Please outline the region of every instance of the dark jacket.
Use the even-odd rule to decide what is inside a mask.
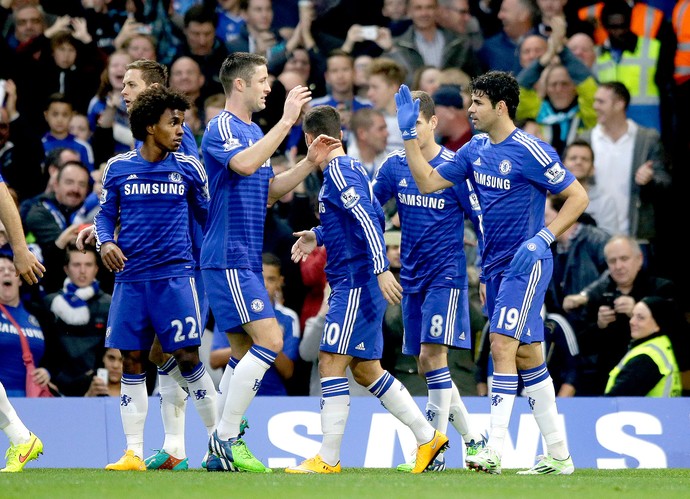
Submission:
[[[47,327],[47,334],[51,336],[51,342],[55,350],[51,356],[51,363],[45,367],[51,372],[51,380],[63,395],[70,396],[83,396],[87,391],[97,368],[102,366],[105,339],[111,296],[100,290],[87,302],[91,318],[87,324],[80,326],[70,325],[50,312],[49,317],[53,320]],[[53,300],[62,292],[56,292],[45,297],[45,306],[49,311]]]
[[[440,69],[454,67],[462,70],[471,77],[477,76],[482,72],[479,62],[472,48],[471,41],[467,36],[454,33],[439,27],[439,32],[443,35],[445,42],[442,55]],[[412,25],[404,34],[394,40],[393,50],[384,54],[384,56],[393,59],[407,69],[407,82],[410,86],[414,77],[414,71],[424,65],[424,61],[417,47],[415,40],[415,29]]]

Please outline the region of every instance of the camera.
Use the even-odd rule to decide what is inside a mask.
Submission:
[[[361,29],[361,33],[364,40],[368,40],[375,41],[378,35],[378,30],[377,26],[371,25],[369,26],[362,26]]]
[[[6,95],[6,80],[2,79],[0,79],[0,106],[1,108],[4,104],[5,99]]]
[[[98,368],[96,374],[96,376],[102,380],[105,384],[107,387],[109,383],[108,369],[104,368]]]

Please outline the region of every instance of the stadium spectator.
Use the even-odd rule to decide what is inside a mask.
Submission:
[[[146,59],[147,60],[157,60],[156,46],[156,40],[151,35],[144,33],[137,33],[126,41],[121,48],[128,53],[132,60]]]
[[[480,49],[483,43],[483,38],[482,30],[476,18],[471,13],[469,0],[438,0],[438,6],[436,18],[436,22],[442,27],[455,33],[469,37],[472,47],[476,52]]]
[[[94,156],[92,148],[90,144],[72,135],[69,131],[69,123],[74,113],[74,109],[71,101],[64,94],[56,93],[50,96],[44,112],[44,117],[49,129],[42,138],[43,148],[46,155],[54,148],[67,148],[75,150],[79,154],[81,162],[91,171],[94,169]]]
[[[43,194],[25,201],[21,204],[21,212],[27,234],[31,233],[40,247],[46,267],[51,270],[42,281],[42,286],[47,293],[51,293],[60,289],[66,276],[63,270],[64,252],[68,244],[75,242],[80,225],[74,222],[74,218],[82,205],[89,189],[89,171],[83,164],[77,161],[71,161],[62,165],[57,175],[55,192],[50,194]]]
[[[647,296],[638,301],[633,308],[630,318],[630,329],[632,340],[628,351],[610,373],[605,390],[605,396],[619,396],[676,397],[681,396],[682,388],[680,373],[673,346],[669,338],[672,328],[677,327],[673,319],[677,313],[671,301],[655,296]]]
[[[438,90],[431,95],[436,109],[437,125],[434,132],[440,144],[452,151],[456,151],[471,139],[473,132],[464,104],[460,87],[453,85],[441,85]]]
[[[209,90],[205,85],[205,78],[199,65],[195,60],[187,56],[182,56],[175,60],[170,67],[169,88],[177,91],[185,95],[193,106],[200,110],[199,120],[204,120],[203,111],[203,103]]]
[[[564,300],[564,310],[571,311],[576,309],[577,304],[584,305],[583,315],[580,321],[572,322],[577,334],[583,363],[576,392],[580,396],[598,396],[604,394],[609,374],[627,351],[630,340],[630,319],[635,303],[646,296],[657,296],[667,299],[675,300],[677,295],[673,281],[656,277],[643,268],[643,256],[640,246],[634,238],[622,235],[617,235],[610,238],[604,249],[608,270],[579,294],[566,296]],[[688,370],[687,358],[679,359],[681,370]]]
[[[539,11],[534,0],[502,0],[498,14],[503,29],[496,34],[485,39],[484,43],[478,55],[484,70],[495,70],[510,71],[517,75],[520,71],[519,58],[517,57],[520,41],[529,34],[536,33],[536,28],[538,24]]]
[[[416,69],[413,76],[413,79],[411,88],[414,90],[420,90],[431,94],[440,86],[441,72],[436,66],[423,65]]]
[[[350,367],[358,384],[364,386],[381,401],[385,408],[413,432],[417,445],[416,463],[410,472],[421,473],[447,445],[448,438],[428,423],[404,386],[387,371],[383,370],[380,363],[383,342],[381,326],[387,302],[392,304],[400,303],[402,289],[389,268],[389,263],[383,251],[383,212],[377,201],[370,197],[370,183],[363,170],[349,167],[352,161],[341,145],[328,153],[328,158],[318,165],[324,173],[324,183],[319,201],[328,207],[321,213],[321,225],[313,230],[296,232],[299,238],[293,247],[293,260],[298,261],[310,254],[319,243],[327,249],[327,278],[333,285],[328,316],[329,328],[337,324],[340,331],[349,335],[334,342],[322,341],[319,354],[322,391],[321,413],[323,438],[319,453],[298,465],[287,468],[286,473],[337,473],[341,472],[340,449],[349,411],[350,399],[346,368]],[[324,135],[332,137],[340,136],[340,117],[334,107],[318,106],[308,111],[302,123],[308,143],[312,144]],[[340,236],[345,227],[353,227],[361,234],[344,242]],[[358,203],[341,203],[340,198],[342,188],[358,199]],[[349,311],[354,303],[357,311],[352,318]],[[354,215],[360,222],[352,226],[350,220]],[[359,214],[350,213],[351,209],[359,210]],[[372,233],[372,237],[365,237],[366,232]]]
[[[120,397],[120,392],[121,380],[123,372],[122,366],[123,364],[123,358],[119,349],[112,348],[108,348],[103,355],[101,363],[107,372],[107,381],[102,379],[97,375],[93,375],[88,391],[83,395],[87,397],[100,396],[105,396]]]
[[[566,47],[586,66],[591,69],[595,62],[597,56],[594,43],[591,37],[585,33],[576,33],[569,37],[566,43]]]
[[[647,265],[661,265],[670,243],[664,220],[667,206],[671,177],[667,167],[667,159],[658,131],[641,125],[625,115],[631,99],[628,90],[621,82],[601,83],[595,94],[594,110],[597,116],[597,126],[580,136],[591,143],[594,154],[595,178],[597,184],[605,194],[615,200],[618,216],[620,233],[634,237],[642,244]]]
[[[18,113],[17,108],[17,88],[14,80],[5,80],[5,87],[6,94],[4,106],[0,103],[0,174],[8,185],[16,192],[20,202],[42,192],[46,183],[41,181],[43,176],[41,169],[42,163],[45,156],[39,135],[34,132],[33,125],[27,117]]]
[[[367,96],[373,107],[383,113],[388,130],[388,136],[386,148],[386,152],[390,153],[403,147],[402,135],[397,125],[395,95],[400,85],[404,83],[406,76],[406,72],[403,66],[391,59],[385,58],[378,58],[373,60],[368,70],[367,83],[368,87]]]
[[[392,48],[384,47],[383,56],[393,59],[405,68],[407,76],[406,83],[412,85],[415,71],[424,65],[434,66],[440,69],[448,67],[458,67],[471,76],[479,75],[480,69],[479,62],[469,39],[466,35],[447,30],[437,25],[436,18],[438,8],[437,0],[409,0],[408,5],[408,13],[413,25],[401,35],[393,40]]]
[[[386,149],[387,149],[388,129],[383,112],[369,108],[364,108],[354,113],[350,124],[352,139],[348,145],[348,154],[358,159],[366,171],[372,181],[376,172],[387,156]]]
[[[562,157],[563,163],[575,176],[587,191],[589,199],[589,203],[585,211],[593,220],[597,227],[612,235],[621,233],[621,229],[615,200],[607,194],[597,183],[594,171],[594,153],[589,142],[581,139],[575,139],[566,147]]]
[[[82,396],[88,391],[97,368],[101,365],[111,296],[101,290],[96,277],[99,268],[97,252],[90,245],[83,254],[72,244],[66,248],[66,260],[64,268],[66,276],[62,290],[45,296],[45,305],[51,312],[52,323],[45,326],[52,339],[51,360],[48,367],[52,374],[52,380],[62,394],[68,396]]]

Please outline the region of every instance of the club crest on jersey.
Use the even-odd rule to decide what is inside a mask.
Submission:
[[[554,185],[559,183],[563,181],[565,177],[565,169],[559,162],[555,162],[550,168],[546,169],[544,174],[550,184]]]
[[[168,177],[171,182],[180,183],[182,182],[182,178],[180,174],[177,172],[173,172],[169,174]]]
[[[104,204],[106,202],[107,196],[107,189],[103,188],[100,195],[100,204]]]
[[[499,172],[504,175],[506,175],[511,172],[512,167],[512,163],[508,160],[503,160],[499,165]]]
[[[40,325],[38,321],[33,315],[29,315],[28,320],[28,322],[32,325],[36,327],[40,327]]]
[[[346,209],[350,209],[354,207],[360,200],[360,196],[356,192],[354,187],[351,187],[341,194],[341,200],[343,205]]]
[[[250,306],[251,306],[252,311],[257,312],[257,313],[263,311],[264,307],[264,302],[260,299],[256,299],[252,301]]]

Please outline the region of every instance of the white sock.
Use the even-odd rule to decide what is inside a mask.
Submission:
[[[451,398],[449,410],[449,421],[462,437],[464,442],[468,443],[472,441],[478,442],[482,440],[482,435],[472,430],[470,423],[470,416],[462,400],[458,389],[456,385],[452,382],[451,394]]]
[[[405,387],[394,377],[388,371],[384,371],[384,375],[366,388],[380,400],[386,409],[404,424],[410,428],[415,436],[418,446],[428,442],[434,437],[434,429],[429,423],[424,416]]]
[[[177,382],[180,387],[186,390],[188,387],[187,382],[182,375],[179,369],[179,367],[174,357],[170,357],[159,369],[165,372],[170,376]]]
[[[249,405],[255,396],[265,373],[275,361],[278,354],[258,345],[253,345],[236,366],[229,384],[228,395],[217,429],[218,437],[223,440],[238,437],[241,420]]]
[[[196,408],[207,430],[207,434],[210,436],[216,428],[217,416],[216,400],[217,396],[215,386],[203,363],[199,362],[190,372],[182,373],[189,387],[190,397]]]
[[[426,407],[426,417],[432,426],[443,434],[447,433],[450,405],[452,394],[452,383],[449,369],[447,366],[436,370],[428,372],[425,376],[428,389],[428,401]]]
[[[567,459],[569,454],[564,433],[559,428],[557,423],[558,419],[555,390],[552,380],[544,363],[537,368],[520,372],[525,384],[525,392],[529,398],[529,404],[536,421],[546,443],[548,455],[559,460]]]
[[[4,386],[0,382],[0,428],[7,436],[11,445],[17,445],[27,443],[30,439],[30,433],[18,416],[15,410],[8,399]]]
[[[161,403],[160,409],[165,436],[162,448],[169,454],[179,459],[184,459],[186,456],[185,441],[185,419],[186,401],[188,394],[180,386],[177,381],[166,373],[159,370],[159,392]]]
[[[505,437],[506,436],[517,390],[518,378],[518,374],[504,374],[493,372],[492,391],[490,395],[491,404],[490,431],[489,439],[487,446],[494,450],[500,456],[502,455]]]
[[[350,398],[348,381],[346,377],[327,377],[321,379],[322,392],[321,415],[321,422],[323,438],[319,454],[324,462],[333,466],[337,465],[340,460],[340,452],[344,431],[349,414]]]
[[[140,374],[123,374],[121,381],[120,410],[122,422],[127,444],[127,450],[132,450],[137,457],[143,458],[144,427],[148,409],[148,396],[146,384],[146,373]]]
[[[217,420],[220,421],[222,414],[228,395],[230,382],[234,372],[235,367],[239,361],[231,356],[226,366],[219,384],[218,396],[216,404],[217,404]]]

